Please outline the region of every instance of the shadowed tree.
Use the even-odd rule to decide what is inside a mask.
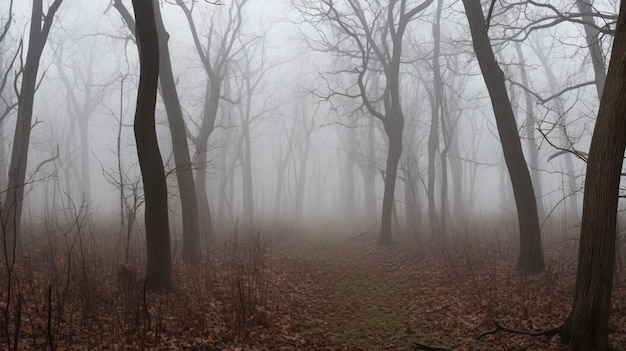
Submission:
[[[146,285],[148,289],[158,291],[169,291],[171,287],[171,272],[170,239],[167,200],[167,188],[164,170],[157,139],[155,124],[155,110],[159,73],[159,46],[157,30],[152,0],[132,0],[135,16],[137,41],[139,51],[140,73],[134,128],[138,157],[143,181],[145,202],[145,221],[147,252]]]
[[[563,341],[576,351],[604,351],[609,349],[608,338],[608,325],[615,259],[616,223],[619,189],[624,154],[626,147],[626,120],[624,116],[626,109],[626,2],[622,1],[609,67],[589,152],[584,190],[583,211],[579,249],[577,277],[571,312],[563,327],[561,335]]]
[[[48,12],[44,15],[42,0],[33,0],[30,26],[29,41],[26,59],[23,69],[23,73],[18,103],[18,113],[9,168],[7,190],[2,207],[1,219],[5,237],[4,246],[5,254],[13,255],[20,246],[20,228],[24,194],[25,180],[32,121],[34,101],[40,59],[48,37],[55,15],[63,0],[55,0],[49,7]]]
[[[180,196],[183,230],[183,259],[194,264],[199,262],[201,258],[200,231],[200,222],[198,216],[198,202],[193,175],[193,165],[190,155],[186,128],[174,78],[168,43],[169,35],[165,28],[158,2],[154,0],[155,19],[159,38],[160,61],[159,76],[161,96],[167,113],[170,133],[172,140],[172,149],[174,157],[175,168]],[[113,5],[118,11],[131,32],[135,33],[135,26],[133,18],[120,0],[114,0]]]
[[[506,88],[504,73],[496,61],[487,31],[487,25],[483,13],[480,0],[463,0],[466,14],[470,28],[474,50],[486,85],[490,96],[506,164],[513,188],[514,197],[517,209],[520,235],[520,252],[517,265],[519,270],[529,273],[536,273],[544,271],[544,263],[537,207],[531,179],[523,153],[513,110]]]

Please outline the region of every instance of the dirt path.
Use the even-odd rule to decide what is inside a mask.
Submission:
[[[289,315],[287,330],[300,338],[299,350],[410,350],[410,343],[416,341],[461,350],[562,350],[558,337],[533,337],[502,334],[490,335],[479,341],[475,338],[482,333],[493,328],[493,321],[499,321],[512,327],[537,330],[556,326],[565,318],[569,302],[569,289],[572,279],[571,272],[553,272],[531,277],[523,276],[514,271],[513,262],[499,261],[485,252],[468,254],[461,258],[458,252],[448,252],[449,258],[439,258],[400,246],[382,248],[370,242],[342,240],[330,243],[320,241],[302,242],[277,248],[273,262],[280,278],[276,281],[281,297],[277,313]],[[623,329],[612,336],[617,346],[625,337]],[[617,313],[614,324],[624,324],[624,315]]]

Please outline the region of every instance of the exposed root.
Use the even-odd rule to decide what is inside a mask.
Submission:
[[[412,349],[416,351],[424,350],[427,351],[455,351],[455,350],[447,348],[433,346],[416,342],[412,342],[411,345]]]
[[[499,331],[516,334],[527,335],[535,337],[544,336],[551,337],[561,332],[562,326],[540,331],[531,331],[515,329],[510,328],[503,326],[498,322],[494,322],[495,328],[492,330],[484,332],[477,337],[477,340],[480,340],[484,336],[497,333]]]

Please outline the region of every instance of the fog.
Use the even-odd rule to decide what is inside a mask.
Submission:
[[[526,349],[561,350],[550,338],[559,333],[562,342],[578,350],[607,350],[626,341],[626,315],[608,313],[626,307],[622,220],[623,134],[624,80],[625,23],[617,1],[554,2],[374,0],[3,0],[0,4],[0,214],[2,258],[0,268],[0,344],[8,349],[194,349],[377,350],[382,349],[451,350],[430,345],[440,343],[466,350]],[[535,344],[516,340],[512,345],[487,334],[525,332],[501,326],[502,320],[545,332],[524,334],[548,338]],[[553,320],[566,320],[554,330]]]
[[[240,32],[233,42],[228,65],[223,74],[231,92],[223,91],[214,130],[209,137],[205,165],[194,166],[206,175],[207,195],[218,226],[243,218],[241,155],[237,141],[240,137],[245,110],[249,107],[254,219],[295,222],[296,201],[302,201],[302,223],[344,222],[355,231],[372,229],[371,214],[365,214],[364,175],[371,169],[377,169],[372,193],[378,214],[381,209],[387,140],[380,121],[368,122],[372,117],[354,94],[354,61],[340,51],[328,50],[334,30],[323,22],[313,22],[302,3],[249,1],[242,7]],[[138,72],[137,52],[134,40],[117,11],[108,2],[90,3],[66,0],[58,13],[41,61],[40,85],[37,91],[28,172],[27,221],[36,222],[65,210],[57,205],[70,200],[77,204],[84,200],[92,211],[102,217],[119,215],[118,190],[105,175],[117,172],[117,129],[122,116],[120,163],[129,182],[138,181],[139,174],[132,130]],[[520,76],[520,62],[512,41],[493,39],[498,59],[506,74],[526,154],[526,127],[535,129],[541,194],[537,195],[543,206],[542,220],[568,215],[579,216],[584,163],[574,157],[570,167],[555,147],[587,151],[599,98],[590,84],[561,93],[556,107],[555,100],[539,101],[553,94],[538,54],[544,56],[556,80],[556,91],[594,80],[581,26],[571,23],[531,32],[522,44],[534,119],[532,126],[524,123],[526,108]],[[462,226],[461,218],[514,217],[515,207],[489,100],[471,49],[460,3],[444,7],[446,20],[441,23],[443,72],[448,79],[445,92],[455,129],[449,137],[456,145],[446,158],[459,160],[460,184],[463,204],[451,190],[447,200],[454,203],[446,221]],[[409,181],[420,206],[413,216],[426,218],[427,143],[430,123],[429,59],[432,49],[431,8],[409,23],[404,46],[402,70],[402,105],[405,112],[404,153],[400,165],[414,164],[413,179],[398,179],[395,207],[400,233],[427,236],[431,231],[424,219],[417,228],[407,228],[405,189]],[[207,80],[183,12],[177,5],[164,2],[161,6],[167,31],[174,74],[189,135],[196,134],[203,114]],[[194,2],[194,18],[202,42],[211,27],[214,31],[208,56],[217,58],[219,42],[233,15],[230,2],[214,5]],[[180,215],[173,172],[174,166],[165,110],[160,101],[157,107],[158,136],[170,187],[170,209],[173,219]],[[27,48],[28,3],[15,3],[14,25],[3,45],[4,60],[10,60],[20,39]],[[491,34],[494,38],[514,32],[508,27],[506,13],[493,18]],[[14,110],[3,123],[5,168],[16,114]],[[244,89],[245,60],[249,60],[250,81],[259,81],[249,100]],[[375,159],[367,154],[367,128],[374,128]],[[305,172],[303,188],[304,199],[297,200],[299,171]],[[441,189],[441,159],[437,156],[436,189]],[[86,124],[86,141],[80,142],[79,121]],[[57,154],[57,158],[36,170],[39,163]],[[66,81],[80,106],[73,106]],[[190,141],[192,159],[198,160],[198,152]],[[81,147],[88,147],[87,159],[81,159]],[[566,125],[566,140],[557,125]],[[602,41],[607,56],[610,39]],[[445,146],[440,139],[437,154]],[[88,173],[80,173],[86,161]],[[10,101],[11,89],[3,91]],[[277,186],[283,189],[277,200]]]

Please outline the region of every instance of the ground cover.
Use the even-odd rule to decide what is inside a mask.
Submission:
[[[495,328],[494,322],[516,329],[541,330],[558,326],[567,315],[574,285],[575,253],[570,242],[555,240],[546,250],[547,272],[528,277],[515,271],[515,245],[496,244],[494,238],[449,240],[446,244],[431,242],[401,242],[391,247],[380,247],[368,236],[321,237],[315,236],[279,238],[257,234],[216,244],[200,267],[189,267],[175,259],[175,291],[162,295],[145,292],[140,280],[141,254],[135,255],[129,263],[119,264],[105,245],[93,243],[67,250],[33,252],[17,260],[10,276],[5,266],[0,276],[2,291],[0,295],[0,345],[2,349],[109,350],[410,350],[413,341],[459,350],[563,350],[558,337],[514,335],[500,332],[477,337]],[[616,351],[626,346],[626,275],[619,261],[617,269],[611,318],[611,342]]]

